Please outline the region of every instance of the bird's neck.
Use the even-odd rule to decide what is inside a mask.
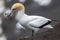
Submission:
[[[18,20],[29,15],[25,14],[25,12],[20,10],[20,12],[19,10],[16,16],[17,21]]]

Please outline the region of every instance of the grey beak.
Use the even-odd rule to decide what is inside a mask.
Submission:
[[[17,9],[12,9],[9,15],[8,16],[8,17],[12,17],[14,14],[16,10]]]
[[[12,10],[8,16],[9,17],[11,17],[13,15],[13,11]]]

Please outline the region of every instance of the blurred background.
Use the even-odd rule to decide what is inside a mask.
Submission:
[[[38,15],[43,16],[47,18],[60,20],[60,0],[0,0],[0,14],[5,12],[6,11],[10,11],[10,9],[13,4],[18,2],[24,4],[24,5],[26,9],[26,14],[31,15]],[[54,26],[54,29],[50,30],[46,32],[44,32],[45,34],[43,36],[43,33],[41,37],[39,34],[36,38],[34,36],[35,40],[60,40],[60,30],[59,32],[60,28],[60,26],[59,28],[60,24],[57,24],[60,22],[54,22],[53,21],[52,26]],[[29,37],[28,40],[30,39]],[[25,40],[24,38],[23,40]],[[27,40],[27,39],[26,38],[26,40]]]
[[[26,14],[31,15],[38,15],[46,17],[51,19],[55,19],[59,20],[60,16],[59,13],[60,15],[60,0],[0,0],[0,13],[2,13],[6,11],[10,11],[11,6],[15,3],[19,2],[25,5],[26,9]],[[55,24],[55,23],[54,22],[54,24]]]

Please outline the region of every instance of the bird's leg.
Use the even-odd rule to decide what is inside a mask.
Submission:
[[[34,30],[32,30],[32,39],[30,40],[33,40],[34,34]]]

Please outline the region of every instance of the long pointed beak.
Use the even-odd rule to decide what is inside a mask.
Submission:
[[[14,9],[15,10],[12,9],[8,16],[8,17],[12,17],[14,15],[16,10]]]
[[[14,13],[13,9],[9,14],[8,17],[12,17],[12,16]]]

